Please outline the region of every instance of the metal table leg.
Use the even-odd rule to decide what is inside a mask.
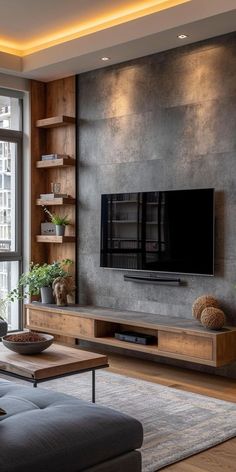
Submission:
[[[33,385],[34,388],[38,387],[37,386],[37,380],[34,380]]]
[[[92,402],[95,403],[95,370],[92,370]]]

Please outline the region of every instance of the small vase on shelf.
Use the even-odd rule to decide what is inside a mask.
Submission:
[[[41,295],[41,303],[44,304],[53,304],[55,303],[53,293],[52,287],[50,286],[44,286],[46,287],[41,287],[40,291]]]
[[[64,236],[65,234],[65,225],[55,225],[56,227],[56,235],[59,236]]]

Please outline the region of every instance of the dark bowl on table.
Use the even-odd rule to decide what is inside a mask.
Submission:
[[[25,332],[23,333],[11,334],[5,335],[2,339],[4,346],[11,350],[20,354],[29,354],[27,355],[37,354],[43,351],[49,347],[53,343],[54,337],[50,335],[43,333],[39,333]]]

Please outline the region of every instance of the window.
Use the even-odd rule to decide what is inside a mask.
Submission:
[[[22,165],[21,161],[22,151],[22,95],[9,91],[8,95],[5,90],[0,89],[0,297],[4,298],[10,290],[16,287],[21,271],[22,256],[21,233],[21,206],[22,200],[21,195]],[[7,310],[7,319],[9,326],[9,330],[19,329],[20,325],[20,304],[16,302],[14,303],[9,303]]]

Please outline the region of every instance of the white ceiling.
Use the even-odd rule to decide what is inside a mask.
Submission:
[[[182,0],[177,1],[171,0],[130,1],[118,0],[43,0],[0,0],[0,72],[46,81],[102,67],[134,58],[168,49],[234,31],[236,23],[236,0]],[[181,41],[176,36],[181,33],[188,33],[188,38]],[[100,60],[104,56],[108,56],[112,59],[105,63]]]

